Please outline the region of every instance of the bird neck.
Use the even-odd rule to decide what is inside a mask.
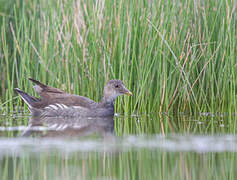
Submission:
[[[100,102],[99,101],[100,106],[107,108],[114,108],[114,102],[116,98],[111,97],[103,96]]]

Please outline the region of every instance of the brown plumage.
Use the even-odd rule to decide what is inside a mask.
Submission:
[[[81,96],[67,93],[59,89],[45,85],[38,81],[31,78],[28,79],[37,84],[33,88],[40,96],[40,98],[37,98],[28,94],[21,90],[17,88],[15,90],[21,97],[27,105],[33,116],[55,117],[58,116],[83,117],[93,117],[114,116],[114,101],[118,96],[123,94],[132,95],[132,93],[126,88],[121,80],[111,80],[105,85],[104,89],[104,93],[101,101],[97,103],[90,99],[86,97]]]

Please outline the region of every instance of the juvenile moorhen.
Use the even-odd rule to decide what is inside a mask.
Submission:
[[[96,117],[101,117],[114,116],[114,102],[116,98],[120,95],[126,94],[130,96],[133,94],[125,87],[124,83],[120,80],[112,80],[108,81],[104,88],[103,96],[100,102],[95,102],[89,98],[77,95],[67,93],[59,89],[45,85],[38,81],[31,78],[28,79],[37,84],[33,88],[40,96],[40,98],[37,98],[26,93],[18,88],[15,88],[15,90],[21,97],[27,105],[32,115],[36,117]]]

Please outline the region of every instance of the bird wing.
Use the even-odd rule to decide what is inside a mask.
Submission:
[[[65,92],[59,89],[52,87],[46,85],[34,79],[30,78],[28,79],[36,84],[37,85],[33,86],[33,87],[35,91],[39,94],[42,99],[45,99],[50,98],[54,96],[54,94],[64,94]]]

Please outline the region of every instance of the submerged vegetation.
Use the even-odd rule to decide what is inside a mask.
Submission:
[[[11,1],[1,2],[0,23],[1,32],[0,47],[0,108],[4,111],[13,111],[15,106],[23,103],[17,97],[12,88],[19,87],[33,94],[32,84],[28,81],[28,77],[32,77],[50,85],[63,89],[69,92],[87,96],[95,100],[100,99],[105,82],[115,78],[123,80],[128,88],[132,90],[134,95],[131,99],[126,97],[120,98],[117,104],[117,111],[127,114],[135,113],[139,114],[155,112],[184,112],[188,113],[205,112],[227,112],[231,114],[236,111],[237,77],[237,63],[236,59],[237,45],[237,39],[236,2],[232,0],[208,1],[181,0],[167,1],[156,0],[152,1],[91,1],[60,0],[56,1],[38,0],[30,1]]]

